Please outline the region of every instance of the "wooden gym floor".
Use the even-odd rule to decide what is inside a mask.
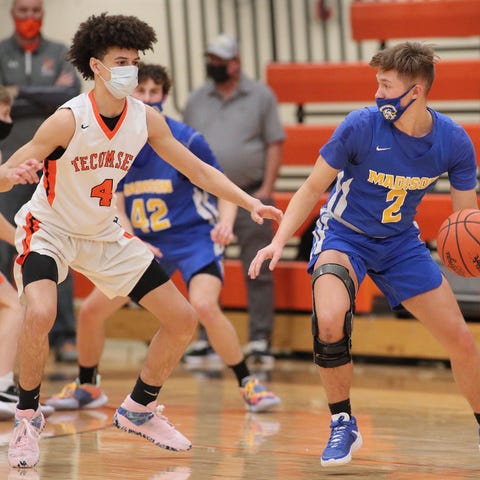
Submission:
[[[329,469],[320,467],[319,457],[329,434],[329,413],[315,369],[310,360],[277,360],[272,373],[259,372],[259,376],[268,377],[268,385],[282,397],[282,404],[275,413],[246,414],[231,371],[224,369],[192,373],[180,364],[162,390],[159,398],[166,406],[165,414],[194,444],[193,450],[185,453],[174,453],[163,450],[138,437],[127,434],[113,427],[111,422],[114,409],[132,388],[145,353],[145,345],[139,341],[109,340],[102,361],[102,384],[109,397],[108,408],[87,411],[57,412],[50,417],[41,444],[41,459],[37,468],[24,470],[9,469],[7,461],[7,444],[12,422],[0,422],[0,479],[57,479],[82,480],[105,479],[180,480],[234,479],[257,480],[366,479],[385,480],[480,479],[480,459],[477,427],[468,405],[458,393],[449,369],[441,362],[410,366],[400,365],[381,365],[357,361],[352,396],[353,406],[365,443],[349,465]],[[76,366],[55,363],[50,359],[42,389],[42,396],[56,393],[66,381],[76,377]]]

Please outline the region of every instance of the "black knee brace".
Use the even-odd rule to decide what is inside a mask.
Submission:
[[[22,266],[22,273],[23,287],[25,288],[29,284],[36,281],[46,279],[51,280],[56,283],[58,282],[58,270],[57,265],[54,259],[48,255],[40,254],[37,252],[30,252],[25,259]]]
[[[323,264],[312,273],[312,291],[313,301],[312,328],[314,355],[314,363],[325,368],[334,368],[348,363],[352,360],[351,351],[351,343],[352,325],[355,306],[355,287],[347,269],[340,264]],[[345,313],[344,332],[345,336],[340,341],[333,343],[325,343],[319,340],[319,331],[315,309],[315,301],[313,293],[313,287],[315,282],[320,276],[326,274],[333,274],[343,281],[347,289],[350,300],[350,310]]]
[[[167,282],[170,278],[156,260],[153,260],[128,296],[135,302],[138,304],[145,295],[157,287]]]

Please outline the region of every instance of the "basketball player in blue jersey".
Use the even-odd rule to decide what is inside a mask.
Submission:
[[[233,371],[236,376],[247,410],[257,412],[268,410],[280,402],[279,398],[267,390],[258,380],[251,376],[243,355],[236,331],[219,306],[219,298],[223,280],[223,247],[232,240],[236,206],[221,199],[217,202],[209,193],[194,185],[185,176],[159,157],[148,144],[140,152],[126,176],[121,181],[117,189],[117,204],[120,222],[127,230],[151,246],[162,267],[170,275],[179,269],[188,288],[190,302],[198,313],[200,322],[205,325],[211,343],[222,359]],[[108,399],[98,384],[97,369],[104,346],[104,324],[108,317],[129,301],[129,297],[120,297],[110,300],[96,287],[81,305],[77,325],[77,347],[79,354],[79,375],[77,381],[65,386],[59,394],[47,400],[47,404],[60,410],[101,407]],[[161,111],[171,86],[171,81],[165,68],[158,65],[140,64],[138,75],[138,85],[132,96]],[[201,159],[217,169],[222,170],[203,136],[183,123],[166,116],[166,122],[175,137]]]
[[[48,334],[56,317],[57,283],[64,280],[70,267],[82,273],[110,298],[128,296],[153,313],[162,326],[152,339],[143,365],[135,385],[114,414],[114,425],[123,430],[143,437],[160,447],[175,451],[190,450],[191,442],[162,415],[163,406],[157,405],[157,395],[190,341],[198,321],[197,313],[174,285],[143,242],[127,232],[118,221],[114,195],[119,181],[125,176],[142,147],[148,142],[158,154],[201,188],[250,211],[252,220],[262,223],[265,217],[279,221],[282,215],[279,210],[263,204],[240,189],[215,168],[203,162],[173,137],[162,114],[131,96],[138,82],[139,51],[151,50],[157,36],[150,26],[136,17],[104,14],[91,16],[79,25],[67,57],[86,79],[93,80],[93,89],[68,101],[42,123],[32,139],[0,166],[0,191],[8,191],[14,184],[39,181],[35,171],[43,166],[43,177],[32,197],[16,215],[16,245],[19,254],[16,263],[16,280],[19,293],[26,302],[26,311],[19,342],[18,356],[19,372],[19,398],[8,453],[9,464],[15,468],[31,468],[40,460],[39,439],[46,422],[39,404],[41,383],[48,352]]]
[[[373,56],[369,64],[377,69],[376,107],[363,108],[349,114],[322,149],[311,174],[291,199],[283,220],[272,242],[258,252],[250,267],[249,274],[255,278],[262,263],[271,258],[270,269],[275,268],[285,244],[305,219],[322,194],[336,178],[336,183],[321,211],[315,230],[309,265],[313,291],[313,344],[314,356],[331,410],[331,435],[321,458],[321,465],[328,466],[349,463],[354,451],[361,447],[362,439],[355,418],[352,414],[349,396],[353,373],[351,342],[355,295],[367,272],[386,297],[392,308],[402,305],[424,325],[449,353],[454,378],[480,424],[480,353],[467,326],[451,289],[422,241],[414,218],[418,204],[442,174],[449,173],[453,211],[465,208],[478,209],[476,190],[476,161],[472,143],[463,128],[445,116],[427,106],[427,96],[433,82],[437,57],[430,45],[406,42],[383,50]]]

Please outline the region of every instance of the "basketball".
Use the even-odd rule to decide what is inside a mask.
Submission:
[[[437,250],[444,265],[452,272],[463,277],[480,277],[480,210],[472,209],[464,209],[453,213],[442,223],[437,236]]]

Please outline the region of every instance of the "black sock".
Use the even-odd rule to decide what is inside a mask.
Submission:
[[[242,387],[242,383],[243,379],[249,376],[250,376],[250,372],[246,364],[245,359],[242,359],[242,361],[235,365],[231,366],[229,366],[233,371],[237,379],[239,386]]]
[[[91,384],[96,385],[97,379],[98,367],[97,365],[92,367],[84,367],[80,365],[79,366],[79,374],[78,378],[80,384]]]
[[[341,413],[347,413],[350,417],[351,415],[351,408],[350,399],[348,398],[349,399],[331,404],[328,404],[331,414],[333,415]]]
[[[31,409],[36,411],[39,405],[40,389],[40,383],[37,387],[32,390],[24,390],[19,384],[19,398],[18,409],[23,410]]]
[[[153,401],[155,401],[162,386],[155,386],[149,385],[143,382],[139,376],[136,383],[136,384],[130,396],[134,401],[138,403],[146,406]]]
[[[480,425],[480,413],[474,413],[474,415],[479,425]]]

